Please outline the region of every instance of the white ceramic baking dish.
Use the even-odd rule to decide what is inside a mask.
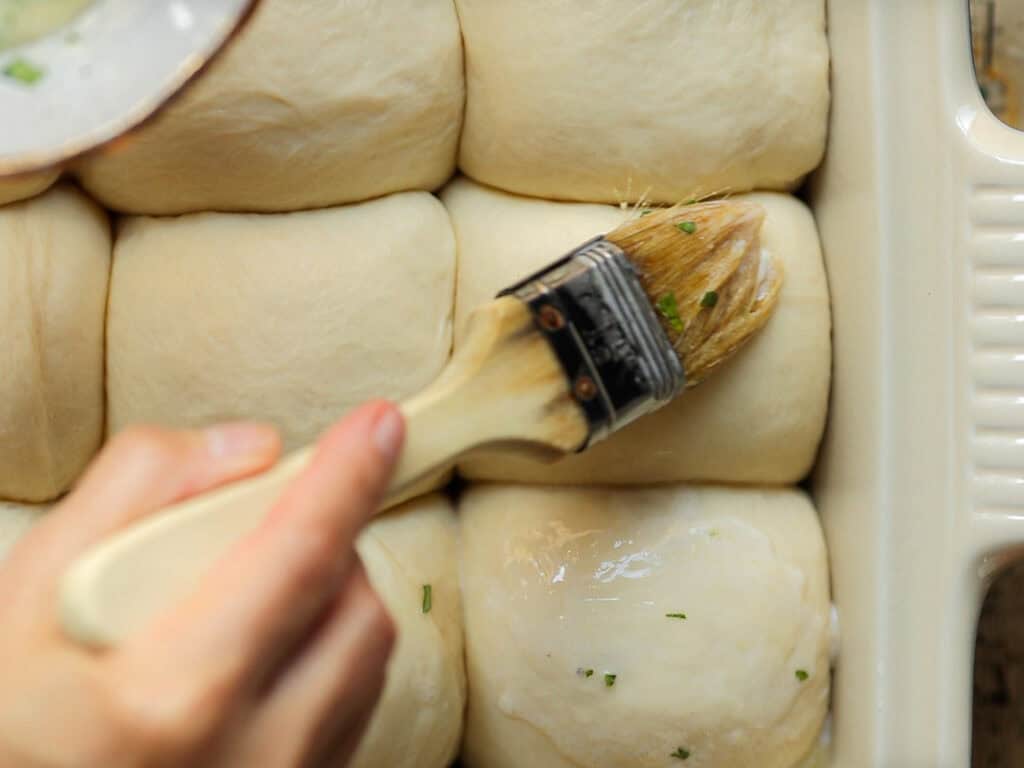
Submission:
[[[840,768],[959,768],[969,765],[973,645],[978,608],[989,580],[1024,544],[1024,134],[1004,125],[989,113],[976,87],[970,50],[967,0],[829,0],[833,96],[828,157],[809,187],[825,250],[834,307],[835,371],[830,423],[813,485],[830,547],[834,596],[841,618],[842,644],[834,688],[834,765]]]

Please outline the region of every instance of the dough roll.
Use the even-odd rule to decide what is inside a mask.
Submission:
[[[637,4],[611,0],[456,0],[466,48],[467,110],[458,164],[471,177],[502,189],[544,198],[609,202],[640,199],[676,203],[702,194],[755,189],[789,189],[818,164],[824,152],[828,105],[828,60],[824,0],[654,0]]]
[[[335,205],[407,190],[438,188],[454,169],[464,96],[461,38],[452,0],[264,0],[234,44],[173,104],[137,134],[79,165],[78,172],[86,188],[108,207],[130,213],[165,214],[204,210],[273,212]]]
[[[830,374],[830,314],[826,279],[814,222],[807,207],[788,195],[767,193],[749,195],[768,210],[761,243],[784,264],[785,278],[779,306],[765,328],[705,382],[681,395],[676,401],[581,454],[548,465],[499,453],[465,460],[460,469],[470,478],[524,482],[642,484],[699,480],[736,483],[783,484],[798,481],[810,470],[825,423]],[[456,345],[471,309],[493,297],[494,293],[556,258],[593,235],[613,229],[630,214],[619,207],[532,200],[494,191],[465,180],[456,180],[441,196],[452,217],[460,259],[456,305]]]
[[[274,422],[282,432],[287,450],[308,444],[351,407],[373,397],[399,398],[419,390],[433,379],[449,357],[455,261],[454,241],[446,211],[429,193],[412,192],[345,207],[274,215],[201,213],[174,218],[131,217],[123,221],[115,243],[108,325],[108,397],[111,434],[131,423],[146,422],[175,427],[195,427],[223,420],[256,419]]]
[[[373,521],[358,541],[358,551],[366,567],[370,581],[386,605],[398,631],[398,639],[388,667],[386,685],[376,711],[351,764],[351,768],[447,768],[455,758],[461,738],[466,697],[461,606],[457,573],[456,518],[448,501],[439,495],[413,501]],[[424,611],[424,585],[430,586],[429,611]]]
[[[103,434],[104,322],[111,254],[110,226],[105,213],[74,187],[60,184],[41,196],[0,208],[0,499],[33,502],[49,501],[66,490],[99,448]]]
[[[0,206],[30,198],[42,193],[52,186],[61,174],[57,169],[13,177],[6,177],[0,178]]]
[[[460,563],[464,605],[469,701],[463,759],[468,768],[662,768],[676,763],[672,755],[681,749],[693,765],[721,768],[793,768],[814,749],[829,706],[829,583],[825,547],[817,516],[807,497],[798,491],[670,487],[653,490],[627,490],[485,486],[471,489],[461,502]]]

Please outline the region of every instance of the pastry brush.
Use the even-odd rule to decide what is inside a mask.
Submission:
[[[389,490],[387,507],[400,500],[419,482],[477,448],[500,449],[549,459],[581,450],[661,406],[711,374],[765,324],[777,302],[782,279],[781,269],[759,245],[764,209],[750,201],[718,200],[640,213],[607,235],[592,239],[544,269],[509,288],[471,314],[463,342],[439,377],[424,391],[401,404],[407,424],[406,443]],[[171,506],[116,534],[73,564],[62,585],[61,610],[66,631],[83,643],[107,647],[194,587],[202,574],[230,545],[255,528],[284,489],[307,466],[312,447],[287,457],[268,472]]]

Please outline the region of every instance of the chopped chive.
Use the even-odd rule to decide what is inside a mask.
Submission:
[[[679,314],[677,298],[674,293],[670,292],[659,298],[656,306],[659,312],[676,332],[683,332],[685,326]]]
[[[691,221],[684,221],[675,225],[679,230],[687,234],[692,234],[696,232],[697,226],[695,222]]]
[[[603,677],[604,677],[604,682],[606,687],[612,687],[616,683],[617,674],[605,673]]]
[[[675,613],[668,613],[664,615],[668,618],[687,620],[687,615],[682,612]]]
[[[711,308],[717,305],[719,297],[719,294],[715,291],[708,291],[703,296],[700,302],[701,307]]]
[[[426,614],[430,612],[432,607],[432,585],[426,583],[422,588],[422,613]]]
[[[689,750],[683,747],[679,747],[669,756],[682,760],[687,760],[691,754]]]
[[[594,669],[585,669],[581,667],[576,670],[577,675],[581,677],[588,678],[594,675]]]
[[[10,62],[3,70],[3,75],[27,85],[33,85],[41,79],[44,75],[44,71],[40,68],[32,64],[23,58],[19,58]]]
[[[799,669],[795,671],[795,676],[798,681],[803,682],[805,681],[810,677],[807,671],[803,669]]]
[[[692,205],[697,203],[698,199],[694,197],[686,201],[685,205]]]
[[[650,214],[653,213],[653,209],[649,208],[645,208],[640,211],[639,216],[642,217]]]

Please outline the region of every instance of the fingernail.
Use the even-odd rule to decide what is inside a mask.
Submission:
[[[379,414],[372,428],[372,438],[375,445],[382,458],[392,462],[396,459],[401,447],[404,429],[403,419],[397,410],[393,408],[387,408]]]
[[[245,463],[248,459],[263,458],[275,449],[278,437],[272,428],[263,425],[238,423],[213,426],[203,430],[210,458]]]

